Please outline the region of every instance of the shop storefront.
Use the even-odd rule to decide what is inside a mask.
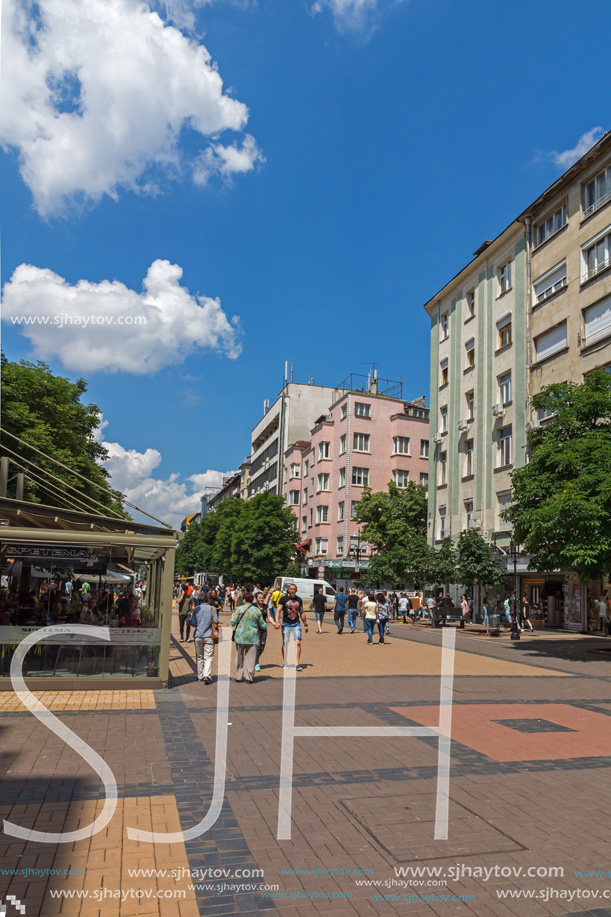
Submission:
[[[0,598],[0,689],[11,689],[10,666],[15,649],[24,637],[52,624],[57,632],[46,635],[29,649],[22,671],[30,688],[160,687],[168,684],[174,557],[177,535],[173,529],[2,498],[0,502],[0,569],[3,577]],[[87,634],[71,632],[71,625],[86,625]],[[101,629],[107,630],[110,640],[100,639]],[[143,579],[143,588],[135,587],[137,575]]]

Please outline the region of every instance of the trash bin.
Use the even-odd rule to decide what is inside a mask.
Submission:
[[[497,613],[490,613],[489,616],[489,627],[490,633],[500,634],[500,615]]]

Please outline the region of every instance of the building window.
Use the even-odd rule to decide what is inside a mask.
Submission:
[[[315,539],[316,553],[317,554],[327,555],[328,551],[328,539],[320,537]]]
[[[589,280],[604,270],[611,265],[611,233],[608,226],[605,230],[592,239],[582,247],[582,255],[583,271],[582,282]]]
[[[535,305],[543,302],[567,286],[567,269],[566,260],[563,260],[538,278],[533,284],[533,297]]]
[[[560,208],[537,225],[535,232],[536,246],[543,244],[548,238],[563,227],[567,221],[567,208],[565,202]]]
[[[474,474],[474,439],[470,439],[465,441],[465,476],[470,476]]]
[[[344,434],[340,436],[339,445],[339,453],[340,455],[345,454],[346,450],[346,434]]]
[[[504,317],[497,322],[497,331],[498,339],[497,337],[498,349],[502,349],[508,346],[512,343],[512,320],[511,315]]]
[[[312,526],[313,522],[313,510],[311,509],[309,514],[310,518],[309,521],[309,525]]]
[[[439,458],[439,486],[444,486],[447,482],[447,452],[445,451],[440,453]]]
[[[429,457],[429,440],[421,439],[420,453],[420,457],[425,459]]]
[[[304,505],[307,504],[308,500],[308,489],[307,487],[303,489],[303,503]]]
[[[358,505],[359,501],[351,501],[351,520],[357,519],[356,518],[356,512]]]
[[[442,360],[440,364],[440,386],[447,385],[449,380],[448,359]]]
[[[370,435],[361,433],[354,433],[353,438],[353,450],[361,452],[370,452]]]
[[[607,296],[606,298],[584,310],[584,345],[586,346],[608,337],[611,333],[611,296]]]
[[[469,530],[469,529],[473,528],[473,500],[464,500],[465,525],[465,529]]]
[[[343,556],[344,550],[344,540],[343,536],[337,536],[337,545],[336,554],[338,557]]]
[[[330,477],[328,473],[323,473],[317,475],[317,492],[325,491],[329,491],[329,479]]]
[[[393,454],[410,455],[410,437],[395,436],[392,438],[393,448]]]
[[[448,410],[447,406],[442,406],[440,409],[440,433],[446,433],[448,429]]]
[[[356,486],[368,486],[369,482],[369,469],[355,466],[352,470],[352,484]]]
[[[407,488],[409,481],[409,471],[401,470],[393,470],[392,474],[393,480],[397,487],[402,488]]]
[[[339,487],[344,487],[346,482],[346,468],[344,467],[339,469]]]
[[[474,418],[474,391],[472,390],[467,392],[465,396],[466,403],[467,419],[472,421]]]
[[[306,516],[302,516],[302,532],[305,532],[307,528],[307,514]]]
[[[344,509],[345,505],[343,501],[338,503],[338,515],[337,517],[340,522],[344,520]]]
[[[318,506],[316,509],[316,520],[317,524],[324,523],[328,523],[328,506]]]
[[[439,524],[438,533],[439,539],[444,539],[447,537],[446,518],[446,506],[439,506]]]
[[[588,216],[611,199],[611,165],[610,165],[584,186],[584,217]]]
[[[304,477],[308,477],[307,476],[309,472],[309,461],[306,460],[304,466]]]
[[[346,418],[347,414],[347,404],[343,404],[341,407],[340,412],[340,419],[342,420]]]
[[[290,490],[289,493],[289,505],[299,505],[299,490]]]
[[[466,300],[467,300],[468,317],[473,317],[475,314],[475,289],[471,289],[467,294]]]
[[[466,358],[466,368],[473,368],[475,365],[475,341],[473,338],[466,342],[465,346]]]
[[[447,340],[449,333],[449,314],[450,313],[446,312],[441,315],[441,340]]]
[[[535,362],[540,362],[567,348],[567,321],[564,322],[534,338],[535,356]]]
[[[320,442],[318,449],[318,456],[319,460],[326,459],[330,457],[330,442]]]
[[[299,464],[295,463],[291,463],[290,468],[290,478],[300,478],[300,468]]]
[[[499,295],[502,295],[510,290],[512,285],[511,278],[511,259],[498,268],[498,273]]]
[[[510,507],[511,503],[511,491],[505,491],[497,493],[497,531],[511,531],[511,524],[502,518],[502,512]]]
[[[361,417],[370,418],[370,405],[367,403],[355,402],[355,413],[354,411],[356,417]]]
[[[498,436],[498,468],[512,464],[512,426],[510,425],[500,429]]]
[[[511,385],[511,370],[498,377],[499,397],[500,402],[504,405],[507,405],[512,400]]]
[[[420,485],[427,486],[428,484],[428,473],[420,473]]]

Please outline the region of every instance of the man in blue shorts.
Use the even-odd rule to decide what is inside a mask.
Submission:
[[[278,602],[275,614],[275,624],[279,625],[280,612],[282,612],[282,631],[283,643],[282,647],[284,668],[287,668],[285,646],[292,637],[296,643],[296,670],[301,671],[300,659],[302,632],[302,624],[305,631],[308,631],[307,622],[302,600],[297,594],[297,587],[292,584],[288,586],[287,592]]]

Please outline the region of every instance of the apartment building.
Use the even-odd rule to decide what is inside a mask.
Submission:
[[[302,539],[309,542],[308,565],[314,568],[325,567],[328,576],[340,584],[353,579],[356,565],[362,568],[367,566],[370,548],[360,537],[360,528],[354,518],[355,507],[360,500],[366,485],[375,491],[385,491],[391,479],[402,489],[410,480],[427,485],[429,445],[428,412],[425,397],[411,403],[398,398],[377,393],[374,380],[369,391],[336,390],[334,399],[313,425],[308,440],[297,441],[287,448],[284,458],[284,492],[287,503],[296,515]]]
[[[493,242],[485,242],[466,266],[424,306],[431,319],[431,425],[432,443],[429,497],[429,538],[434,543],[474,525],[502,551],[508,548],[511,534],[500,513],[511,503],[511,471],[527,462],[527,434],[532,427],[548,420],[544,413],[534,411],[531,398],[552,382],[579,381],[597,365],[611,367],[611,132],[607,134],[525,210]],[[571,572],[529,573],[527,559],[519,559],[520,590],[545,606],[545,622],[574,630],[592,629],[583,586]]]
[[[567,381],[579,382],[597,365],[611,366],[611,131],[535,201],[519,218],[524,224],[530,253],[529,271],[532,281],[529,286],[530,344],[528,384],[527,394],[529,398],[551,383]],[[546,419],[531,412],[526,420],[535,424]]]
[[[300,439],[307,439],[316,418],[326,412],[333,399],[334,388],[322,386],[285,381],[281,392],[270,408],[266,403],[264,414],[252,431],[248,491],[248,497],[267,491],[275,494],[282,493],[283,485],[282,474],[284,453],[288,445]]]
[[[439,542],[470,527],[478,527],[490,540],[499,536],[508,540],[508,526],[499,515],[509,502],[511,489],[510,472],[526,461],[526,247],[524,226],[516,220],[494,240],[485,242],[474,254],[474,259],[425,305],[431,320],[431,442],[428,533],[431,542]]]

